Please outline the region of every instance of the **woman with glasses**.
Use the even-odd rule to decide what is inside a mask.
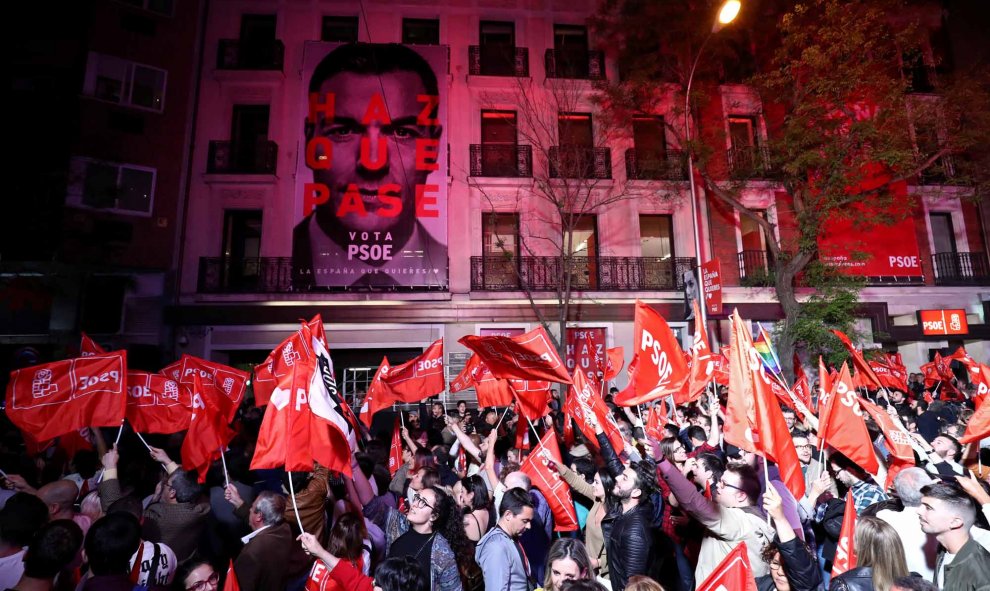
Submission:
[[[785,515],[781,497],[774,487],[769,487],[763,496],[763,507],[772,519],[778,537],[766,544],[760,555],[769,567],[769,573],[756,579],[758,591],[824,591],[824,584],[817,562],[809,549],[796,535]]]
[[[203,559],[195,559],[180,567],[179,571],[174,579],[173,588],[177,591],[217,591],[219,583],[219,576],[210,563]]]

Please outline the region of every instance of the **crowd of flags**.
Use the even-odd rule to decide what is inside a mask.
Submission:
[[[414,403],[447,391],[476,390],[479,407],[513,407],[520,418],[517,445],[530,449],[528,427],[550,413],[551,387],[565,385],[560,406],[566,418],[562,435],[565,445],[573,445],[575,425],[592,447],[598,446],[589,417],[593,414],[618,454],[626,446],[605,400],[605,386],[623,370],[624,350],[617,346],[595,356],[594,371],[569,373],[543,326],[519,336],[465,336],[458,341],[473,353],[460,373],[447,385],[442,338],[414,359],[393,367],[385,357],[377,370],[358,414],[345,404],[336,385],[328,338],[321,317],[316,315],[281,342],[253,372],[254,404],[266,408],[251,467],[310,471],[314,460],[334,471],[351,474],[351,457],[376,412],[398,403]],[[795,381],[788,385],[770,338],[761,326],[755,339],[749,322],[732,313],[730,345],[713,352],[696,309],[693,344],[685,353],[664,318],[642,301],[635,308],[633,354],[627,369],[628,386],[613,398],[621,406],[649,405],[644,427],[649,436],[659,438],[674,409],[699,399],[715,384],[728,387],[723,435],[727,442],[776,462],[784,483],[796,498],[804,496],[804,478],[780,405],[791,408],[818,431],[820,449],[832,448],[876,476],[882,471],[864,420],[868,415],[880,426],[888,451],[887,484],[900,469],[914,464],[918,443],[898,420],[862,394],[867,390],[908,392],[908,373],[899,354],[883,354],[881,359],[867,360],[844,333],[833,331],[849,352],[850,363],[829,370],[819,357],[818,396],[813,398],[811,382],[795,355]],[[230,425],[244,397],[250,373],[186,354],[157,373],[128,370],[125,351],[107,352],[83,334],[80,357],[12,371],[6,394],[6,413],[35,449],[44,449],[45,442],[93,427],[119,427],[126,421],[136,433],[186,433],[182,448],[182,468],[198,471],[201,481],[235,434]],[[977,409],[961,442],[990,437],[990,405],[982,404],[990,388],[990,367],[975,360],[962,349],[921,366],[925,386],[951,399],[964,396],[953,384],[952,360],[962,363],[977,388],[974,400]],[[550,501],[558,530],[577,529],[569,489],[550,466],[545,456],[560,457],[556,434],[551,426],[522,466]],[[402,463],[399,423],[395,424],[388,468],[394,473]]]

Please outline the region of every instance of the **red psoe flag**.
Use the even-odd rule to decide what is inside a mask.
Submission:
[[[825,366],[822,356],[819,356],[819,385],[817,401],[814,410],[817,414],[825,407],[829,394],[832,389],[832,375]]]
[[[199,483],[204,483],[211,463],[219,457],[222,449],[228,444],[234,433],[229,427],[224,415],[213,397],[204,396],[204,388],[198,373],[192,375],[191,398],[191,417],[188,430],[181,446],[182,467],[186,470],[197,470]]]
[[[186,430],[189,426],[191,407],[191,398],[189,389],[162,375],[138,371],[127,371],[127,388],[128,392],[126,410],[126,416],[134,431],[140,433],[152,433],[171,434]]]
[[[623,347],[615,347],[607,349],[606,354],[604,373],[604,378],[606,382],[615,378],[620,372],[624,364],[624,351]]]
[[[895,423],[893,418],[883,409],[866,399],[859,397],[858,401],[860,405],[874,420],[882,430],[888,450],[897,460],[913,465],[915,460],[911,441],[911,436],[899,422]]]
[[[758,591],[749,558],[746,542],[740,542],[722,561],[697,589],[697,591]]]
[[[390,369],[389,363],[387,357],[384,357],[370,385],[359,414],[359,418],[367,427],[371,427],[372,419],[373,415],[380,410],[390,406],[396,401],[391,393],[383,384],[382,378],[387,375]]]
[[[875,475],[878,471],[879,465],[864,419],[863,413],[849,374],[848,366],[844,363],[837,379],[834,383],[824,407],[820,407],[819,448],[823,448],[826,444],[831,446],[868,472]]]
[[[549,504],[554,518],[554,531],[576,531],[578,527],[576,513],[569,486],[562,480],[556,470],[549,465],[549,461],[544,454],[548,454],[558,461],[562,461],[561,456],[554,428],[549,428],[539,442],[535,451],[528,456],[519,469],[528,475],[533,485],[541,491]]]
[[[713,379],[715,364],[710,346],[708,342],[707,330],[702,321],[697,298],[692,303],[694,314],[695,327],[694,338],[691,350],[691,360],[689,378],[686,383],[686,387],[674,394],[674,402],[678,405],[690,403],[700,398],[708,385]]]
[[[450,382],[449,389],[450,393],[454,393],[459,392],[471,387],[475,384],[475,373],[480,371],[481,362],[477,355],[471,355],[464,367],[454,379]]]
[[[441,338],[430,345],[422,354],[407,362],[391,368],[387,375],[381,379],[397,400],[405,402],[417,402],[444,391],[446,386],[444,374],[443,353],[443,339]]]
[[[812,409],[812,404],[811,389],[809,379],[800,362],[798,355],[795,353],[793,357],[793,364],[795,375],[795,381],[792,390],[793,394],[810,410]]]
[[[530,441],[530,431],[529,424],[520,413],[517,404],[517,414],[520,416],[516,423],[516,429],[514,445],[515,449],[526,451],[531,448]]]
[[[550,382],[538,380],[506,380],[516,400],[517,413],[530,420],[535,421],[550,413],[550,409],[548,405],[550,397]]]
[[[233,560],[230,559],[224,583],[223,591],[241,591],[237,580],[233,564]]]
[[[965,444],[975,441],[979,441],[986,437],[990,436],[990,404],[984,400],[970,419],[963,437],[960,439],[960,443]],[[990,376],[985,377],[990,378]]]
[[[847,492],[845,509],[841,528],[833,562],[833,568],[830,574],[833,578],[856,567],[857,561],[854,545],[854,538],[857,515],[855,509],[855,504],[851,492]]]
[[[862,379],[866,379],[871,384],[878,388],[883,387],[881,380],[874,372],[870,365],[865,359],[860,351],[855,348],[846,334],[833,328],[831,332],[839,338],[849,353],[854,367],[858,373],[863,372]]]
[[[402,444],[399,419],[397,417],[394,423],[393,434],[391,444],[391,448],[388,463],[388,467],[390,475],[394,476],[400,468],[402,464]]]
[[[564,409],[565,417],[573,418],[586,439],[593,447],[597,448],[597,441],[595,432],[590,423],[589,415],[594,414],[612,446],[616,454],[621,454],[624,449],[624,441],[616,423],[603,399],[597,389],[584,376],[582,372],[575,372],[574,382],[565,402]]]
[[[638,360],[633,387],[633,396],[627,396],[625,390],[615,398],[615,403],[624,406],[633,406],[654,400],[663,396],[677,393],[688,378],[688,366],[680,346],[663,317],[643,302],[637,300],[634,325],[634,335],[635,355]]]
[[[494,376],[503,379],[542,380],[553,382],[571,384],[571,379],[550,338],[542,326],[524,334],[512,337],[467,335],[458,341],[474,352],[487,365]]]
[[[6,411],[9,418],[21,431],[29,434],[36,441],[43,441],[90,426],[119,427],[125,417],[126,394],[126,351],[117,351],[60,361],[24,368],[11,372],[6,391]]]
[[[81,334],[80,353],[80,357],[87,357],[99,354],[103,354],[107,352],[84,332]]]
[[[179,383],[188,387],[192,386],[192,375],[198,375],[201,381],[203,395],[215,399],[217,406],[224,415],[228,423],[233,421],[238,408],[244,397],[247,382],[250,377],[248,373],[225,365],[188,355],[183,355],[181,360],[182,364],[181,375]]]
[[[658,441],[664,438],[662,429],[668,421],[666,415],[665,402],[662,402],[658,405],[651,405],[644,428],[645,433],[650,437]]]

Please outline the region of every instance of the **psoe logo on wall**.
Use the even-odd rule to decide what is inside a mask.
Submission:
[[[918,310],[919,320],[924,335],[964,335],[968,334],[968,324],[966,316],[966,311],[962,309],[944,309],[940,310]]]

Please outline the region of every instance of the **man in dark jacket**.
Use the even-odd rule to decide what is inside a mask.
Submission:
[[[269,491],[261,491],[252,504],[247,519],[253,532],[241,539],[245,545],[234,563],[234,571],[242,591],[261,591],[271,589],[284,589],[290,577],[292,550],[298,546],[294,539],[290,526],[284,520],[286,505],[286,499],[283,495]]]
[[[770,573],[756,579],[758,591],[776,591],[782,589],[793,591],[824,591],[824,586],[821,573],[817,566],[817,562],[808,548],[796,535],[785,516],[780,495],[774,487],[769,487],[763,496],[764,508],[772,518],[778,536],[763,549],[763,558],[770,567]]]
[[[990,554],[971,537],[970,531],[976,519],[977,503],[958,483],[940,482],[923,488],[919,517],[923,531],[937,539],[942,548],[937,558],[934,581],[939,588],[955,591],[990,591]]]
[[[632,462],[616,479],[614,495],[621,503],[621,514],[614,519],[607,542],[607,559],[612,589],[624,589],[630,577],[634,575],[649,575],[657,560],[653,545],[653,534],[652,527],[653,513],[649,497],[656,488],[655,477],[655,469],[649,462]]]

